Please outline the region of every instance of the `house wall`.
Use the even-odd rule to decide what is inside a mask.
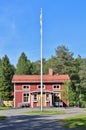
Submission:
[[[23,102],[23,93],[29,93],[30,95],[30,103],[32,107],[37,107],[37,102],[33,102],[33,96],[31,96],[32,92],[35,91],[39,90],[38,87],[39,84],[35,83],[37,84],[26,84],[26,85],[30,85],[30,89],[26,89],[24,90],[22,86],[23,85],[25,85],[25,83],[24,84],[20,83],[14,85],[15,89],[13,90],[15,90],[14,94],[15,92],[14,96],[15,96],[14,100],[15,104],[15,108],[20,107],[22,102]],[[44,86],[45,84],[45,88],[44,88],[48,93],[48,91],[51,92],[53,91],[57,93],[60,92],[60,94],[64,86],[63,84],[60,84],[60,89],[54,90],[53,88],[53,84],[49,83],[45,83]],[[51,101],[50,102],[46,102],[46,106],[49,107],[47,106],[52,106],[52,98],[50,93],[50,99]],[[63,100],[63,99],[61,100],[65,103],[63,104],[67,104],[69,102],[67,100]]]
[[[30,84],[30,91],[34,91],[38,89],[37,86],[37,84]]]
[[[46,90],[52,91],[52,84],[46,84]]]
[[[20,92],[16,91],[15,94],[15,107],[20,107],[21,103],[22,103],[22,92]]]
[[[18,84],[15,84],[14,88],[15,87],[14,91],[15,90],[14,94],[15,92],[14,96],[15,94],[14,103],[15,101],[14,105],[15,103],[15,108],[18,107],[20,107],[22,105],[23,99],[23,95],[24,93],[28,93],[30,92],[26,89],[25,91],[22,86],[26,84],[20,84],[22,83]]]

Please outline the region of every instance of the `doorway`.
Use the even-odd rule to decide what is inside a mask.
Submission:
[[[60,98],[60,94],[59,93],[55,94],[56,93],[52,94],[52,103],[54,107],[63,107],[63,103],[61,99]]]
[[[42,95],[42,106],[46,106],[46,94],[44,92]],[[38,101],[37,99],[38,102],[37,105],[38,107],[41,106],[41,94],[38,94],[37,97]]]

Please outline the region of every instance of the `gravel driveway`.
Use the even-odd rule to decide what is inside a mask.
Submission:
[[[74,115],[85,113],[86,115],[86,111],[84,109],[78,108],[68,108],[70,109],[66,108],[68,109],[60,108],[47,108],[53,110],[53,109],[56,110],[62,110],[66,111],[67,114],[55,115],[27,115],[23,113],[31,110],[31,108],[24,108],[22,109],[16,109],[6,110],[0,111],[0,115],[4,115],[7,116],[7,119],[3,120],[0,121],[0,130],[6,130],[4,129],[9,130],[70,130],[66,128],[61,127],[63,126],[62,125],[61,119],[65,119],[64,118],[69,116]]]

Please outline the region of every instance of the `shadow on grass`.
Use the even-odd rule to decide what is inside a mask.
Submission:
[[[2,120],[6,119],[6,116],[0,116],[0,120]]]

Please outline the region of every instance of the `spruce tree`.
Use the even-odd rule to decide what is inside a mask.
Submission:
[[[8,57],[7,56],[6,54],[2,59],[1,61],[0,74],[0,97],[4,100],[12,100],[13,97],[12,96],[13,89],[12,78],[14,73],[14,69],[15,70],[13,65],[11,65]]]
[[[24,74],[31,74],[31,65],[30,60],[27,59],[27,57],[24,52],[22,52],[18,60],[18,62],[16,68],[16,72],[15,73],[19,75]]]

